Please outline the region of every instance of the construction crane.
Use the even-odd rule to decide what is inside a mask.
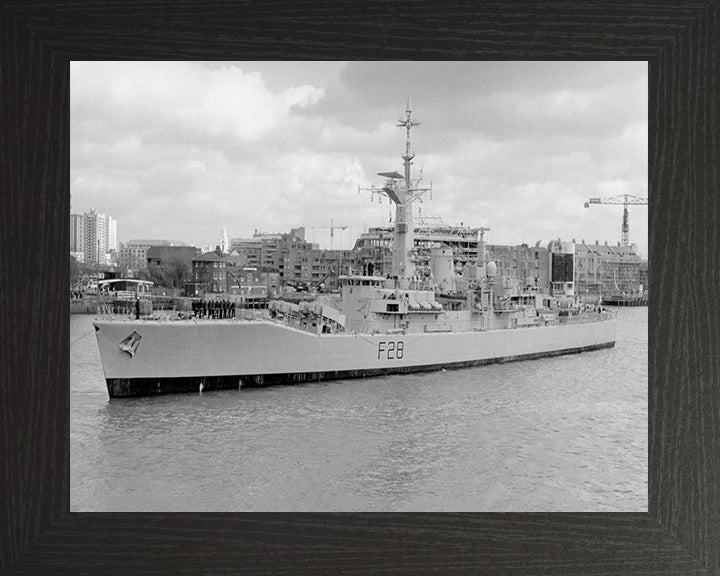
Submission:
[[[311,227],[314,229],[330,229],[330,248],[332,251],[333,247],[334,230],[344,230],[349,227],[346,225],[339,226],[334,225],[334,221],[332,219],[330,222],[330,226],[325,226]]]
[[[590,198],[584,205],[586,209],[592,204],[608,204],[623,205],[624,207],[621,231],[621,246],[630,247],[629,236],[629,218],[628,205],[648,205],[648,199],[631,195],[625,194],[613,197],[605,198]]]

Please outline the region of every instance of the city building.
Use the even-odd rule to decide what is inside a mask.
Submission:
[[[539,243],[532,247],[524,244],[514,246],[489,244],[485,246],[488,261],[496,262],[497,269],[497,277],[507,284],[514,281],[520,290],[536,288],[543,292],[550,291],[550,271],[548,245],[543,246]]]
[[[247,266],[258,268],[265,267],[280,271],[284,266],[285,256],[281,255],[293,249],[292,246],[305,243],[305,227],[291,229],[289,233],[270,233],[260,232],[256,229],[252,238],[232,238],[230,248],[247,257]]]
[[[115,263],[118,246],[117,237],[117,220],[93,209],[83,214],[70,214],[70,252],[78,261],[93,264]]]
[[[647,273],[641,280],[641,260],[638,254],[636,245],[629,246],[611,245],[607,241],[602,244],[596,240],[594,244],[587,244],[584,240],[575,246],[576,262],[576,282],[578,294],[593,294],[606,295],[619,294],[624,292],[628,294],[637,293],[642,285],[644,290],[647,286]]]
[[[259,269],[252,267],[238,267],[226,266],[227,290],[228,294],[245,296],[251,298],[265,298],[275,296],[279,291],[280,281],[278,272],[265,269]]]
[[[226,265],[226,258],[219,250],[198,255],[192,259],[192,283],[194,287],[195,294],[206,293],[215,293],[222,294],[227,292]]]
[[[108,246],[107,223],[107,215],[93,210],[84,214],[84,248],[85,262],[101,264],[105,261],[104,255],[107,251]]]
[[[155,266],[159,268],[164,268],[170,264],[177,263],[186,264],[190,266],[194,257],[198,255],[199,250],[193,246],[163,245],[152,245],[147,248],[146,255],[146,266]]]
[[[614,246],[597,241],[593,244],[566,242],[557,239],[549,241],[539,241],[532,248],[525,244],[514,246],[486,245],[487,259],[496,263],[498,276],[506,285],[515,282],[520,289],[535,288],[555,294],[572,294],[580,297],[610,295],[624,292],[630,294],[647,289],[647,263],[642,264],[635,247]]]
[[[281,286],[288,290],[302,290],[320,288],[332,290],[338,287],[337,277],[359,267],[356,251],[352,250],[321,250],[317,244],[305,240],[305,227],[293,228],[287,233],[265,233],[255,230],[253,238],[232,238],[231,248],[244,258],[243,265],[250,268],[277,272]]]
[[[124,271],[131,269],[134,273],[147,267],[147,254],[149,249],[156,246],[175,247],[187,247],[186,243],[174,240],[148,239],[135,239],[121,244],[118,256],[118,265],[120,269]]]
[[[304,256],[304,260],[301,264],[301,274],[298,281],[312,288],[322,288],[326,290],[335,290],[339,288],[338,277],[351,271],[358,271],[360,267],[358,263],[357,252],[353,250],[322,250],[315,247]]]
[[[227,266],[230,267],[240,268],[248,266],[247,259],[244,254],[239,254],[236,250],[232,250],[231,252],[226,255]]]
[[[84,261],[84,225],[84,215],[80,214],[71,214],[70,219],[70,251],[80,263]]]

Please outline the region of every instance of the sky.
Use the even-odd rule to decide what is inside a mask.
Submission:
[[[396,126],[410,101],[413,118],[422,123],[412,131],[413,170],[431,190],[415,208],[424,216],[436,216],[453,225],[490,228],[485,237],[489,244],[528,244],[555,239],[617,244],[621,238],[622,205],[583,205],[591,197],[648,196],[648,63],[642,62],[239,62],[72,62],[71,67],[71,213],[82,213],[94,209],[116,218],[119,241],[144,238],[178,240],[200,247],[218,245],[224,227],[230,238],[251,237],[254,232],[285,232],[304,225],[307,239],[330,249],[330,224],[347,227],[334,231],[333,248],[352,248],[356,238],[369,227],[390,225],[390,206],[360,188],[384,184],[377,172],[402,171],[406,131]],[[630,241],[648,258],[648,206],[630,206]]]

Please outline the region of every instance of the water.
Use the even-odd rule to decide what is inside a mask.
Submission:
[[[457,370],[288,386],[142,398],[108,400],[90,316],[71,316],[71,511],[647,511],[647,453],[648,308],[620,308],[616,348],[567,356]]]

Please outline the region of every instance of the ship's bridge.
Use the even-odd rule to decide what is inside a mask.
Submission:
[[[355,302],[366,299],[379,298],[383,292],[389,292],[394,285],[393,281],[380,276],[352,275],[345,275],[337,277],[340,287],[343,300],[347,302],[351,301]]]

